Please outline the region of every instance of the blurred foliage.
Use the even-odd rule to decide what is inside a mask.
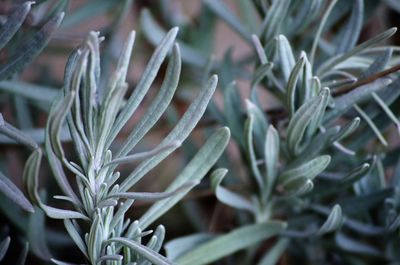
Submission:
[[[97,222],[89,202],[85,200],[83,209],[54,199],[55,195],[63,194],[72,198],[82,185],[75,177],[80,172],[90,173],[88,146],[103,146],[94,140],[87,126],[96,124],[89,108],[93,94],[106,95],[121,64],[119,60],[126,38],[132,29],[137,30],[133,64],[119,84],[127,94],[120,93],[105,105],[93,104],[93,110],[104,108],[103,114],[109,123],[101,128],[111,133],[103,147],[117,156],[118,170],[123,177],[140,168],[141,159],[175,150],[179,143],[174,141],[153,150],[166,136],[204,89],[213,74],[217,74],[219,81],[215,94],[194,132],[182,145],[182,149],[162,163],[130,191],[140,198],[142,191],[164,190],[187,165],[199,179],[208,175],[173,208],[156,222],[166,226],[164,251],[145,230],[151,222],[140,228],[140,217],[161,212],[163,199],[151,207],[148,202],[137,200],[124,214],[136,227],[134,239],[168,258],[150,259],[152,263],[205,264],[400,264],[399,248],[400,206],[399,112],[400,106],[399,51],[400,39],[394,27],[399,25],[400,4],[395,0],[306,0],[302,1],[286,0],[152,0],[94,1],[44,0],[33,2],[4,0],[0,4],[0,147],[0,209],[1,215],[0,258],[6,264],[52,264],[51,259],[93,264],[98,261],[97,252],[89,254],[83,245],[97,245],[83,238]],[[215,166],[210,170],[213,163],[197,164],[196,154],[207,138],[215,138],[215,127],[229,126],[232,136],[230,144]],[[71,209],[93,220],[89,222],[65,221],[66,230],[61,221],[49,219],[58,215],[47,212],[45,205],[55,205],[60,209]],[[140,264],[150,264],[148,260],[135,256],[140,249],[129,251],[125,246],[124,255],[110,248],[106,264],[127,264],[135,259]],[[150,132],[135,148],[133,156],[127,156],[131,149],[132,133],[144,123]],[[168,67],[159,57],[156,68],[151,57],[156,47],[164,47],[169,54]],[[66,190],[53,173],[61,163],[71,188]],[[68,90],[65,82],[70,75],[79,75],[83,84]],[[138,94],[145,98],[136,111],[124,111]],[[145,112],[168,98],[172,101],[163,107],[165,111]],[[164,46],[172,27],[179,27],[179,34]],[[111,199],[106,196],[103,201],[110,210],[121,197]],[[172,79],[181,79],[173,98],[162,92],[175,90]],[[172,72],[172,64],[182,57],[182,71]],[[146,70],[155,68],[153,82],[146,84]],[[155,237],[164,238],[165,228],[154,226]],[[161,194],[159,198],[184,194],[174,185],[172,194]],[[74,110],[83,109],[82,115],[67,115],[70,104]],[[90,90],[91,73],[95,73],[96,93]],[[79,72],[78,67],[83,62],[96,67]],[[55,100],[65,103],[65,109],[55,108]],[[153,129],[152,119],[145,115],[161,119]],[[39,170],[37,166],[42,153],[46,155]],[[73,125],[83,123],[85,133]],[[74,55],[81,62],[71,66]],[[78,216],[62,216],[66,221]],[[48,157],[49,147],[54,158]]]

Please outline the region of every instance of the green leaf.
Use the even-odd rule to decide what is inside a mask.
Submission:
[[[130,248],[140,255],[141,256],[142,256],[151,262],[156,265],[171,265],[173,264],[164,257],[159,254],[151,249],[136,242],[132,240],[125,238],[116,237],[110,239],[106,241],[106,243],[117,242],[122,244]]]
[[[274,1],[270,7],[262,23],[260,32],[260,36],[264,36],[264,41],[267,43],[275,37],[281,30],[284,20],[287,15],[291,2],[291,0],[282,0],[280,1]]]
[[[244,136],[245,138],[245,149],[248,161],[250,162],[251,170],[260,190],[264,187],[264,180],[258,167],[257,159],[256,156],[254,148],[253,134],[254,120],[254,116],[251,112],[247,115],[249,116],[247,120],[246,121],[244,130],[245,130]]]
[[[149,107],[141,119],[137,123],[134,129],[130,133],[123,144],[121,149],[116,155],[117,158],[127,154],[143,137],[154,125],[159,119],[166,109],[170,103],[178,85],[181,69],[181,63],[180,50],[178,45],[175,45],[173,49],[172,55],[167,68],[164,80],[158,93],[155,99],[151,103]]]
[[[275,182],[277,176],[278,170],[279,158],[280,146],[280,142],[279,135],[275,128],[271,125],[270,125],[266,134],[265,144],[264,149],[265,165],[266,169],[265,184],[266,187],[264,188],[265,194],[265,198],[268,198]]]
[[[329,121],[337,117],[358,103],[365,99],[374,92],[375,92],[391,84],[392,80],[388,78],[380,78],[368,84],[359,87],[343,95],[336,97],[334,101],[334,108],[325,115],[324,120]]]
[[[364,0],[357,0],[353,2],[353,7],[350,18],[349,18],[347,23],[343,29],[343,33],[339,35],[340,39],[339,44],[336,50],[336,54],[344,53],[348,51],[354,47],[360,35],[362,28],[363,23],[364,7]]]
[[[1,133],[12,139],[18,143],[25,145],[31,149],[34,150],[38,147],[37,143],[31,138],[24,134],[19,130],[4,120],[4,119],[1,113],[0,114],[0,133]]]
[[[337,2],[339,1],[337,0],[332,0],[326,10],[321,20],[318,24],[319,24],[317,31],[314,37],[314,39],[310,53],[310,64],[313,65],[314,65],[314,61],[317,49],[318,46],[321,40],[321,36],[325,25],[328,19],[328,18]]]
[[[218,200],[225,204],[237,209],[246,210],[254,214],[255,210],[253,204],[248,200],[242,196],[225,188],[221,186],[221,182],[228,171],[229,170],[222,168],[216,170],[210,175],[211,182],[211,186]]]
[[[232,131],[232,135],[235,140],[244,147],[243,124],[243,115],[242,100],[237,86],[235,80],[226,86],[223,90],[224,108],[224,113],[227,121],[227,125]]]
[[[217,83],[217,76],[212,76],[207,84],[202,89],[197,97],[189,107],[183,116],[174,128],[163,140],[159,145],[160,146],[168,145],[172,142],[177,142],[175,141],[183,142],[188,136],[202,116],[206,109],[208,103],[215,90]],[[168,150],[158,154],[158,155],[146,160],[139,164],[133,172],[121,183],[120,188],[121,191],[127,191],[149,171],[175,150]]]
[[[148,41],[154,45],[157,45],[166,33],[164,29],[157,23],[155,18],[153,17],[148,9],[143,9],[141,13],[140,19],[140,23],[144,34]],[[199,67],[204,67],[207,63],[207,55],[202,53],[188,45],[180,41],[177,41],[180,47],[182,52],[182,60],[187,63]]]
[[[329,96],[329,89],[325,88],[321,90],[320,94],[302,105],[295,113],[291,119],[288,126],[287,133],[287,137],[288,149],[294,154],[298,154],[300,150],[300,143],[303,138],[304,133],[307,127],[313,119],[320,115],[320,111],[324,111],[324,107],[327,103],[327,99]]]
[[[11,237],[6,237],[5,239],[1,241],[0,246],[0,261],[3,260],[3,259],[6,254],[10,244],[11,239],[9,238]]]
[[[165,244],[165,248],[167,255],[167,257],[171,260],[175,260],[186,253],[190,251],[197,246],[207,242],[216,237],[214,236],[216,235],[200,233],[202,234],[194,234],[174,239],[170,241]]]
[[[103,1],[99,2],[89,2],[82,5],[78,8],[72,13],[67,16],[62,26],[62,28],[70,28],[74,26],[78,26],[86,20],[87,20],[99,15],[104,14],[110,10],[116,3],[112,1]]]
[[[335,239],[336,243],[340,249],[344,250],[351,253],[360,254],[368,256],[379,257],[383,257],[384,255],[380,250],[369,245],[361,241],[357,241],[356,239],[351,238],[347,236],[342,233],[337,233]]]
[[[161,41],[156,49],[147,65],[145,70],[141,78],[134,91],[127,101],[126,105],[124,107],[121,111],[116,120],[112,130],[108,138],[107,142],[112,142],[119,132],[135,111],[146,94],[151,85],[155,79],[163,61],[172,47],[174,43],[176,36],[178,32],[178,28],[172,28],[167,34]]]
[[[344,219],[340,205],[336,204],[332,209],[327,219],[321,227],[317,233],[318,235],[322,235],[336,230],[340,228],[343,223]]]
[[[13,183],[5,176],[0,172],[0,192],[7,196],[7,197],[15,203],[20,207],[26,211],[33,213],[34,211],[32,204],[29,201],[24,195],[21,190],[19,190],[17,186]]]
[[[238,251],[249,247],[266,239],[274,236],[280,233],[286,226],[286,224],[281,222],[275,222],[271,221],[266,223],[245,226],[234,230],[224,235],[218,236],[218,237],[198,246],[177,259],[176,263],[180,265],[197,265],[208,264]]]
[[[304,66],[305,62],[305,54],[302,54],[302,56],[300,56],[300,58],[296,63],[290,73],[286,88],[286,92],[287,96],[286,104],[289,111],[290,116],[293,116],[295,112],[296,90],[297,82],[300,77],[300,75],[301,71]]]
[[[3,24],[0,29],[0,50],[6,46],[6,45],[11,39],[21,26],[30,10],[31,10],[31,5],[35,2],[29,1],[26,2],[19,5],[18,5],[12,13],[7,19],[6,23]]]
[[[64,225],[69,235],[76,245],[85,256],[87,259],[88,257],[87,251],[86,249],[86,245],[82,239],[73,222],[69,219],[64,219]]]
[[[329,165],[331,158],[329,155],[321,155],[295,168],[291,169],[288,170],[282,173],[279,177],[279,182],[284,186],[288,184],[289,182],[299,178],[306,178],[310,180],[314,178],[324,170]]]
[[[360,53],[366,50],[371,47],[372,47],[389,38],[393,35],[394,35],[397,30],[397,28],[390,28],[384,32],[358,45],[349,51],[343,54],[340,54],[332,58],[325,62],[318,68],[317,73],[318,76],[322,76],[328,72],[329,70],[334,69],[334,67],[340,63],[345,61],[351,57]]]
[[[269,249],[268,250],[258,264],[259,265],[273,265],[277,264],[277,263],[291,241],[287,238],[281,238],[276,242],[274,246]]]
[[[29,220],[27,232],[27,239],[30,244],[30,250],[38,257],[44,260],[49,260],[52,256],[48,246],[48,234],[49,230],[46,230],[45,221],[45,217],[44,212],[35,207],[35,211],[34,214],[30,215]]]
[[[230,137],[229,129],[225,127],[217,130],[207,141],[177,177],[169,186],[166,191],[174,190],[186,183],[191,182],[196,182],[200,181],[214,164],[222,153],[227,145]],[[144,229],[152,223],[164,213],[172,207],[187,193],[192,189],[194,185],[192,185],[185,191],[163,200],[156,203],[139,219],[141,228]]]
[[[292,49],[289,42],[285,36],[283,35],[279,35],[276,40],[277,40],[277,51],[279,56],[280,64],[281,69],[284,77],[284,79],[287,83],[291,74],[293,68],[295,64],[295,60]]]
[[[21,70],[24,66],[30,62],[42,51],[49,41],[52,33],[57,29],[61,22],[64,16],[64,13],[61,13],[51,18],[37,33],[36,33],[29,39],[24,41],[22,45],[16,49],[14,54],[10,57],[9,63],[3,64],[0,68],[0,80],[3,80],[9,77],[14,73]]]
[[[60,93],[56,88],[39,85],[24,82],[20,81],[0,81],[0,90],[17,95],[22,96],[32,101],[40,102],[40,104],[45,104],[45,106],[48,110],[54,100]]]
[[[203,0],[203,3],[213,12],[228,24],[234,30],[240,35],[242,36],[244,40],[250,43],[252,42],[250,33],[242,23],[234,14],[224,3],[223,1],[205,0]]]

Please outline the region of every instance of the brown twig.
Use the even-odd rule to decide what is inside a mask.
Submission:
[[[346,93],[358,87],[372,82],[380,78],[384,77],[388,75],[396,72],[400,70],[400,64],[390,68],[372,75],[364,79],[358,81],[352,84],[350,84],[339,89],[333,92],[332,91],[333,96],[338,96]]]

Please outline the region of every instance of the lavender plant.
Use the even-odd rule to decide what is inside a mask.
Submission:
[[[57,182],[64,194],[54,198],[72,203],[73,210],[54,208],[43,203],[38,192],[38,176],[43,150],[35,144],[31,146],[34,150],[27,161],[24,172],[24,179],[29,196],[49,217],[63,220],[67,231],[90,264],[129,264],[133,262],[140,264],[171,264],[167,259],[158,253],[165,235],[165,228],[159,225],[145,246],[142,242],[142,238],[152,233],[148,226],[175,204],[200,181],[222,153],[229,138],[229,130],[225,128],[217,130],[189,163],[164,192],[155,193],[131,191],[132,187],[144,177],[147,173],[181,145],[202,116],[217,84],[217,77],[213,76],[194,101],[171,132],[152,150],[130,154],[131,151],[154,125],[168,106],[178,85],[181,64],[179,46],[173,43],[178,31],[175,27],[164,38],[154,53],[132,95],[125,102],[124,95],[128,87],[125,80],[135,35],[134,31],[130,34],[115,70],[104,91],[99,92],[100,70],[100,53],[99,48],[102,38],[95,32],[90,33],[85,43],[71,55],[66,67],[63,91],[51,108],[46,128],[45,154]],[[153,82],[161,65],[171,48],[173,49],[164,80],[157,95],[118,151],[113,154],[110,150],[110,145],[137,108]],[[157,201],[139,220],[132,221],[123,217],[136,200]],[[60,132],[66,123],[76,150],[76,159],[66,158],[60,139]],[[135,162],[140,162],[133,172],[123,178],[116,169],[119,164]],[[34,142],[26,136],[22,136],[18,130],[8,125],[12,130],[9,136],[18,141],[29,143]],[[76,178],[77,192],[72,188],[64,168],[73,173]],[[65,264],[54,259],[55,264]]]
[[[282,255],[305,264],[320,264],[331,259],[333,263],[368,264],[370,258],[383,263],[397,262],[398,256],[392,251],[398,243],[396,215],[398,191],[396,174],[391,179],[383,164],[392,169],[399,147],[390,148],[384,133],[392,122],[399,129],[398,113],[393,110],[398,103],[398,47],[379,45],[397,32],[394,27],[357,45],[363,24],[364,1],[306,1],[301,3],[294,1],[256,1],[236,4],[247,13],[241,22],[223,2],[204,0],[204,5],[225,22],[247,42],[254,47],[254,55],[243,59],[256,65],[249,81],[250,89],[248,99],[242,100],[236,82],[227,83],[223,88],[224,106],[223,112],[214,105],[209,111],[215,120],[230,127],[247,169],[247,188],[234,191],[221,186],[222,180],[229,170],[222,168],[212,173],[211,184],[219,201],[240,211],[238,221],[242,226],[216,238],[204,233],[173,240],[167,244],[168,255],[179,264],[208,264],[245,248],[247,255],[237,256],[236,264],[277,264]],[[240,64],[229,57],[228,62],[216,62],[212,68],[228,76],[224,79],[236,78]],[[279,100],[281,108],[265,111],[266,104],[260,98],[260,87],[264,87]],[[279,234],[277,241],[262,253],[264,239]],[[149,12],[142,12],[142,21],[157,27]],[[385,234],[385,241],[378,243],[364,239],[380,237]],[[368,141],[373,143],[373,149],[365,148]],[[258,14],[261,19],[259,26],[255,18]],[[229,166],[235,168],[235,161]],[[337,22],[341,17],[345,22]],[[339,29],[332,27],[338,23]],[[246,71],[243,64],[242,73]]]

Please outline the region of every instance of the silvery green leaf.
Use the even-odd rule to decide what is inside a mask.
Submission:
[[[264,47],[262,45],[260,40],[256,34],[253,34],[252,37],[253,44],[256,50],[256,52],[260,60],[262,66],[268,63],[268,61],[267,57],[265,53]]]
[[[154,233],[154,237],[158,238],[157,239],[155,243],[151,248],[152,249],[157,252],[159,252],[162,246],[163,242],[165,238],[165,235],[166,231],[164,226],[162,225],[158,225]]]
[[[388,143],[385,138],[382,134],[379,129],[368,115],[356,104],[355,103],[354,107],[356,110],[368,125],[372,130],[375,134],[383,146],[388,146]]]
[[[114,215],[112,220],[109,226],[111,230],[115,228],[119,222],[120,224],[121,220],[123,220],[125,214],[133,204],[134,200],[129,199],[122,203],[121,203],[117,211]]]
[[[364,4],[364,0],[358,0],[353,2],[353,6],[350,17],[348,21],[343,29],[343,32],[340,36],[340,41],[338,46],[336,50],[336,54],[344,53],[348,51],[354,47],[360,35],[363,24]]]
[[[320,22],[316,33],[314,37],[314,39],[310,53],[310,64],[313,65],[314,65],[314,61],[317,49],[319,44],[321,40],[321,36],[326,23],[334,7],[338,1],[339,0],[332,0],[329,4],[329,5],[325,11],[325,12]]]
[[[301,55],[304,59],[304,67],[303,67],[300,75],[301,79],[300,90],[299,89],[300,102],[304,103],[313,97],[317,95],[318,95],[320,88],[318,89],[313,88],[314,79],[313,75],[311,63],[309,61],[305,52],[302,52]]]
[[[337,184],[326,186],[328,187],[321,187],[317,189],[315,189],[311,194],[310,192],[310,196],[316,196],[321,197],[328,196],[332,194],[336,193],[342,190],[345,190],[350,187],[359,180],[366,175],[370,168],[370,166],[368,163],[364,163],[364,164],[355,168],[349,172],[342,178],[339,180]]]
[[[42,204],[40,206],[47,216],[54,219],[77,219],[90,220],[88,217],[79,212],[68,210],[60,209],[49,206]]]
[[[101,209],[99,208],[113,207],[117,205],[118,205],[118,201],[115,199],[107,199],[103,200],[97,204],[97,208]]]
[[[167,192],[175,189],[181,186],[185,183],[192,182],[196,182],[200,181],[214,164],[222,153],[227,145],[230,137],[229,129],[225,127],[217,130],[207,141],[171,184],[169,186],[166,190]],[[171,197],[155,203],[140,219],[140,227],[144,229],[148,226],[169,209],[173,206],[187,193],[191,190],[193,186],[184,191],[179,193]]]
[[[243,249],[251,246],[261,241],[279,234],[286,227],[286,223],[269,221],[265,223],[245,226],[234,230],[224,235],[219,236],[203,244],[198,245],[198,246],[177,259],[175,262],[180,265],[197,265],[208,264]]]
[[[290,169],[284,172],[280,175],[278,179],[281,184],[285,186],[290,181],[292,181],[299,178],[306,178],[310,180],[314,178],[324,170],[329,165],[331,158],[329,155],[321,155],[295,168]]]
[[[141,13],[140,20],[142,28],[146,38],[154,45],[157,45],[166,33],[164,29],[157,23],[155,18],[153,17],[148,9],[143,9]],[[204,67],[207,63],[207,55],[205,55],[182,42],[178,42],[180,47],[182,51],[182,60],[187,63],[199,67]]]
[[[113,242],[117,242],[122,244],[130,248],[140,255],[141,256],[142,256],[151,262],[156,265],[170,265],[174,264],[172,263],[164,257],[151,249],[132,240],[126,238],[116,237],[108,240],[106,241],[109,243]]]
[[[395,0],[384,0],[385,4],[386,4],[390,7],[398,12],[400,12],[400,3]]]
[[[375,92],[391,84],[392,80],[388,78],[380,78],[368,84],[359,87],[343,95],[336,97],[334,101],[335,107],[325,115],[325,121],[328,121],[337,117],[346,111],[350,108],[354,106],[354,104],[358,103],[363,100],[374,92]]]
[[[254,138],[254,144],[256,149],[256,153],[260,153],[262,154],[264,150],[263,150],[262,146],[263,146],[267,129],[268,125],[268,122],[267,117],[264,113],[257,105],[252,103],[250,100],[246,99],[246,108],[248,115],[252,115],[254,119],[254,126],[253,130]]]
[[[303,54],[300,58],[295,64],[291,70],[288,80],[286,88],[286,92],[287,96],[286,100],[286,104],[289,111],[290,116],[293,116],[296,110],[295,108],[296,94],[296,88],[298,80],[299,80],[301,71],[304,66],[305,60],[305,58]]]
[[[371,75],[383,70],[390,60],[392,58],[393,50],[392,48],[387,48],[381,53],[379,53],[379,54],[373,62],[358,78],[360,80],[364,79]]]
[[[373,209],[373,208],[378,206],[383,205],[385,199],[392,197],[394,194],[394,189],[390,187],[388,188],[384,187],[376,191],[371,191],[370,193],[347,198],[346,200],[340,200],[341,205],[344,213],[346,213],[354,215],[358,213],[366,212]]]
[[[250,85],[251,95],[251,99],[259,105],[260,105],[259,99],[257,94],[257,90],[258,86],[263,79],[270,73],[271,73],[271,69],[273,68],[273,63],[272,63],[266,62],[268,63],[263,64],[256,69],[255,73]]]
[[[1,241],[0,246],[0,262],[3,259],[6,254],[11,240],[10,237],[7,237]]]
[[[143,116],[137,123],[135,127],[128,136],[122,146],[123,146],[116,156],[117,158],[121,156],[126,155],[154,125],[165,111],[171,101],[178,84],[181,68],[181,60],[179,46],[175,45],[173,49],[172,55],[167,67],[166,74],[162,85],[159,92],[156,97],[151,103],[146,112]]]
[[[202,116],[206,109],[208,103],[215,90],[218,80],[217,76],[212,76],[206,86],[202,89],[197,97],[191,104],[183,116],[178,123],[174,128],[163,140],[159,145],[161,146],[168,144],[172,142],[177,141],[183,142],[188,136]],[[169,150],[161,153],[146,160],[139,164],[133,172],[122,182],[120,186],[122,191],[127,191],[149,171],[159,163],[166,157],[175,150]]]
[[[351,238],[347,236],[342,233],[337,233],[335,237],[335,242],[338,246],[341,249],[349,252],[354,253],[360,254],[368,256],[382,257],[383,253],[378,249],[371,246],[370,245],[358,240]]]
[[[327,107],[331,98],[330,96],[330,92],[329,88],[325,87],[321,89],[323,90],[321,91],[327,91],[328,96],[323,96],[319,105],[315,112],[315,114],[313,118],[310,122],[307,129],[308,136],[312,136],[319,128],[322,124],[322,123],[325,113]]]
[[[189,182],[184,184],[178,188],[172,191],[168,192],[115,192],[108,196],[111,198],[125,198],[134,200],[145,201],[157,201],[172,197],[173,196],[178,196],[180,192],[184,193],[188,193],[187,189],[191,188],[199,183],[193,182],[189,181]]]
[[[251,202],[242,196],[225,188],[221,186],[221,183],[228,170],[223,168],[220,168],[213,171],[210,176],[211,182],[211,186],[218,200],[225,204],[235,208],[249,211],[253,213],[255,212],[254,207]]]
[[[14,73],[21,70],[24,66],[35,58],[44,48],[47,44],[50,39],[51,34],[57,29],[61,22],[64,16],[64,13],[61,13],[51,18],[42,28],[29,39],[24,41],[20,47],[17,47],[14,53],[10,58],[9,63],[3,64],[0,68],[0,80],[3,80],[9,77]]]
[[[284,252],[288,246],[290,242],[288,238],[280,238],[265,254],[262,258],[258,264],[259,265],[273,265],[277,264],[277,263]]]
[[[206,233],[201,233],[197,234],[194,234],[174,239],[166,243],[164,247],[166,251],[167,255],[167,257],[171,260],[176,260],[183,255],[193,249],[197,246],[201,245],[214,238],[215,238],[215,235]]]
[[[251,43],[251,37],[249,33],[249,31],[242,23],[234,14],[234,12],[230,11],[223,1],[203,0],[203,3],[213,12],[228,24],[234,30],[240,35],[242,36],[244,40],[250,43]]]
[[[265,165],[266,169],[265,184],[266,187],[263,189],[267,191],[265,197],[268,198],[276,179],[278,171],[279,158],[280,148],[280,142],[279,135],[275,128],[271,124],[267,131],[265,140],[264,153]]]
[[[233,81],[226,86],[223,91],[224,103],[224,111],[228,127],[232,130],[232,135],[235,140],[244,147],[243,124],[243,119],[242,100],[240,95],[239,90],[235,81]]]
[[[121,111],[116,120],[107,142],[114,140],[116,136],[135,111],[146,94],[151,85],[156,77],[161,65],[174,43],[176,36],[178,32],[178,28],[172,28],[166,35],[162,40],[154,52],[150,60],[147,65],[145,70],[141,78],[134,91]]]
[[[274,1],[268,10],[266,15],[262,23],[260,32],[260,36],[263,36],[266,43],[273,39],[281,30],[284,19],[287,15],[291,1],[292,0],[282,0],[280,1]]]
[[[51,259],[52,262],[57,265],[84,265],[82,264],[77,264],[65,262],[54,259]]]
[[[164,151],[171,149],[175,150],[181,146],[181,142],[173,142],[173,143],[165,145],[166,146],[158,146],[155,148],[149,151],[134,153],[136,154],[128,155],[123,157],[117,158],[105,164],[105,166],[117,164],[130,163],[144,160],[156,155]]]
[[[50,136],[50,131],[49,126],[46,126],[45,143],[45,148],[49,164],[52,171],[56,180],[58,185],[63,192],[70,197],[77,203],[79,202],[78,198],[67,179],[61,163],[54,152],[52,146]],[[55,108],[57,104],[53,104],[53,108]]]
[[[374,99],[379,105],[385,113],[392,121],[396,126],[399,133],[400,135],[400,122],[398,118],[396,116],[391,110],[387,104],[375,93],[372,93],[372,95]]]
[[[326,107],[326,101],[329,96],[329,89],[322,89],[318,96],[315,97],[305,103],[298,109],[290,120],[287,131],[287,138],[288,148],[292,154],[298,154],[300,150],[300,143],[302,140],[305,131],[310,122],[319,115],[318,110],[324,111],[322,107],[325,105]]]
[[[25,145],[31,149],[34,150],[38,147],[37,143],[31,138],[28,136],[24,134],[19,130],[4,120],[4,119],[1,113],[0,114],[0,133],[1,133],[12,139],[17,142]]]
[[[295,64],[295,60],[292,49],[289,42],[285,36],[280,34],[277,38],[277,46],[279,58],[279,62],[284,78],[286,82],[288,81],[293,68]]]
[[[336,230],[339,229],[342,224],[344,220],[344,217],[342,213],[342,209],[341,209],[340,205],[336,204],[332,209],[328,217],[321,227],[317,233],[319,234],[317,235],[322,235]]]
[[[58,209],[53,207],[48,206],[42,203],[38,193],[38,186],[39,170],[41,159],[42,154],[40,149],[36,149],[31,155],[28,159],[25,165],[23,176],[24,182],[27,187],[29,196],[49,217],[57,219],[66,219],[64,218],[73,219],[77,218],[82,219],[89,219],[84,215],[75,211]]]
[[[23,97],[36,102],[40,102],[40,104],[45,104],[45,108],[48,110],[51,103],[56,97],[60,92],[56,88],[40,85],[18,81],[9,81],[3,80],[5,81],[0,81],[0,90],[17,95],[23,96]]]
[[[29,1],[26,2],[21,4],[16,7],[14,11],[10,14],[5,23],[1,26],[0,31],[0,51],[8,43],[21,26],[30,10],[31,10],[31,5],[35,2]]]
[[[340,63],[345,61],[353,56],[358,54],[366,50],[371,47],[372,47],[389,38],[397,31],[397,28],[391,28],[380,34],[358,45],[349,51],[343,54],[340,54],[332,58],[325,62],[318,68],[317,73],[318,76],[322,76],[327,72],[332,69],[337,65]]]
[[[334,141],[339,141],[344,138],[345,138],[354,132],[358,127],[361,121],[359,117],[356,117],[350,122],[341,128],[340,130],[335,137]]]
[[[246,121],[244,130],[245,144],[245,149],[247,157],[250,163],[252,173],[258,185],[259,189],[262,189],[264,186],[264,180],[258,167],[257,159],[256,156],[254,148],[253,134],[254,122],[254,115],[251,113],[248,114],[248,118]]]
[[[100,264],[105,261],[105,262],[120,261],[120,263],[123,259],[123,256],[122,255],[118,255],[114,254],[116,255],[107,255],[101,256],[98,260],[98,261]]]
[[[339,132],[340,131],[340,127],[338,126],[334,126],[318,133],[317,135],[312,138],[306,148],[297,156],[293,162],[293,166],[302,164],[314,158],[319,155],[327,148],[332,145],[336,136]]]
[[[88,258],[87,250],[86,249],[86,245],[81,237],[74,224],[73,221],[72,221],[68,219],[64,219],[64,225],[69,235],[72,239],[81,252],[85,255],[86,258]]]
[[[284,189],[287,194],[287,196],[292,197],[301,196],[308,193],[313,190],[314,186],[314,184],[311,180],[306,177],[298,177],[300,178],[291,179],[286,182],[283,186]]]
[[[48,135],[50,139],[51,144],[55,154],[61,159],[64,155],[59,135],[64,122],[72,105],[74,98],[76,92],[72,91],[67,93],[64,98],[59,101],[54,109],[52,108],[51,112],[50,112],[47,125],[49,134]]]
[[[45,217],[44,212],[35,207],[35,211],[31,216],[30,214],[27,232],[27,239],[30,244],[30,251],[34,253],[38,257],[44,260],[48,260],[52,257],[47,240],[48,236],[48,231],[45,226]]]
[[[33,213],[34,209],[32,205],[29,201],[24,195],[21,190],[19,190],[17,186],[9,179],[0,172],[0,192],[7,196],[7,197],[15,203],[20,207],[26,211]]]

